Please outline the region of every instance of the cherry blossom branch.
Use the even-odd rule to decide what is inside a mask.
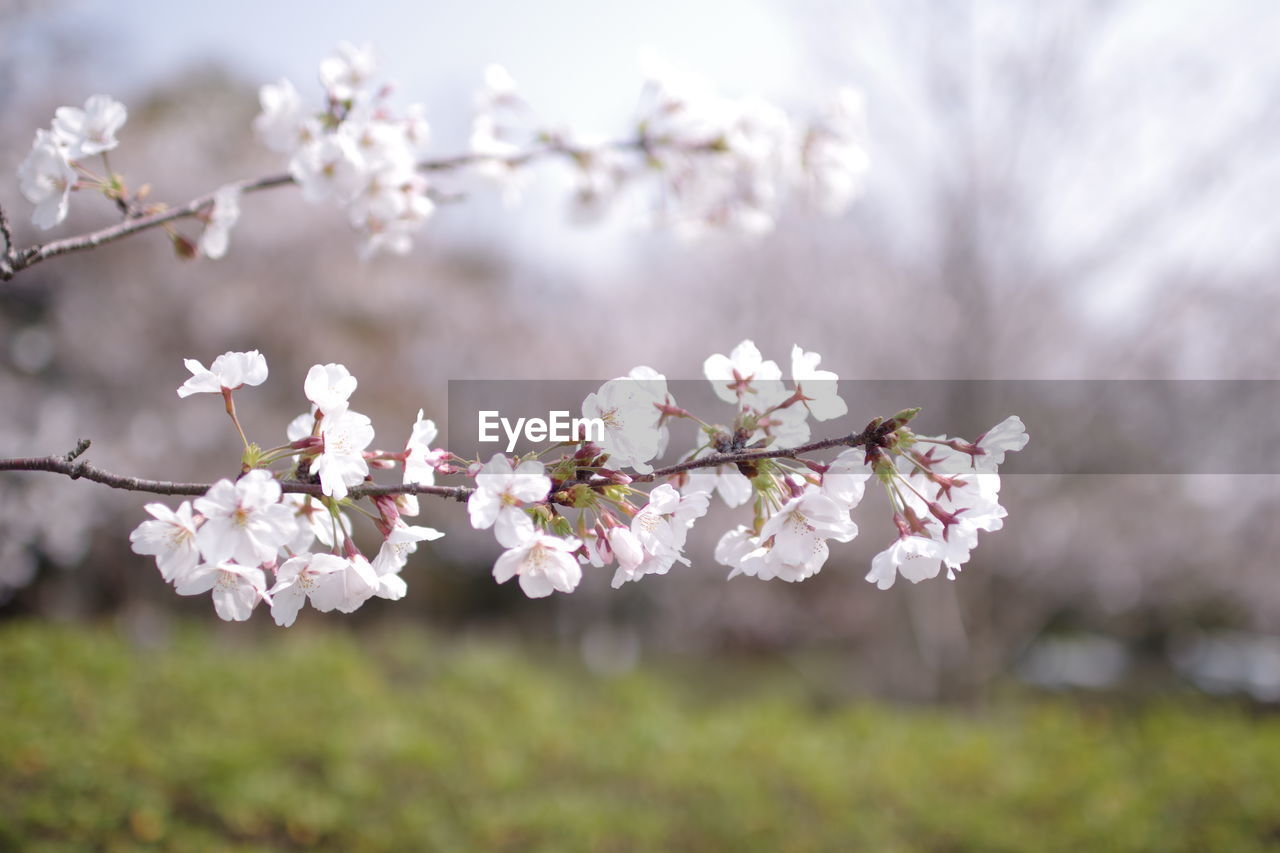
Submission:
[[[89,250],[140,232],[148,230],[179,219],[195,216],[213,204],[215,193],[211,192],[198,197],[181,206],[150,214],[135,216],[116,225],[79,235],[32,246],[21,250],[10,250],[0,268],[0,280],[9,281],[17,272],[53,257],[78,251]],[[283,174],[235,182],[241,192],[252,192],[294,183],[292,176]]]
[[[38,243],[21,250],[15,248],[7,216],[0,205],[0,235],[5,241],[5,251],[0,257],[0,281],[9,281],[20,271],[53,257],[92,249],[177,220],[198,216],[213,206],[217,190],[199,196],[181,205],[150,213],[126,212],[126,221],[90,232],[45,243]],[[514,169],[544,158],[556,156],[577,159],[606,151],[651,150],[659,141],[642,138],[610,142],[593,148],[577,147],[553,140],[540,147],[504,157],[486,154],[470,153],[420,161],[417,165],[418,171],[435,173],[453,171],[487,162],[498,163]],[[242,194],[297,184],[291,174],[277,174],[231,182],[225,186],[235,187]],[[458,201],[461,195],[434,194],[434,201]],[[135,211],[131,201],[121,199],[126,211]],[[712,150],[713,145],[709,143],[690,150]]]
[[[88,448],[91,442],[83,438],[74,450],[66,454],[41,457],[9,458],[0,459],[0,470],[23,471],[41,471],[66,475],[72,479],[85,479],[122,490],[146,492],[161,495],[203,495],[211,489],[212,483],[186,483],[139,478],[113,473],[78,459]],[[464,500],[473,490],[469,487],[451,487],[408,484],[392,486],[370,484],[350,489],[349,496],[354,500],[362,497],[401,494],[427,494]],[[319,496],[323,494],[320,484],[285,480],[280,483],[284,492]]]
[[[41,471],[63,474],[74,480],[82,478],[123,490],[140,491],[163,495],[194,495],[205,494],[210,484],[182,483],[145,479],[115,474],[78,459],[90,446],[89,439],[81,439],[76,448],[67,454],[35,457],[0,459],[0,470],[12,470]]]
[[[207,494],[213,483],[186,483],[139,478],[112,473],[79,458],[89,449],[90,439],[81,439],[76,448],[66,454],[39,457],[0,458],[0,471],[39,471],[62,474],[72,479],[85,479],[122,490],[146,492],[161,495],[198,496]],[[631,477],[631,482],[646,483],[690,470],[779,458],[795,458],[803,454],[835,447],[872,446],[897,427],[890,421],[872,423],[861,433],[823,439],[792,448],[757,449],[715,454],[683,462]],[[369,483],[350,488],[347,496],[354,501],[366,497],[404,495],[430,495],[464,502],[474,491],[474,487],[409,484],[383,485]],[[282,492],[320,496],[324,495],[321,484],[287,480],[280,480]],[[609,485],[615,481],[599,476],[587,484]]]

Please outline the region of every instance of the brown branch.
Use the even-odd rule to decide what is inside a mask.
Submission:
[[[23,471],[41,471],[63,474],[72,479],[85,479],[122,490],[147,492],[152,494],[202,496],[212,487],[213,483],[186,483],[146,479],[115,474],[76,458],[90,446],[86,438],[70,454],[41,457],[11,458],[0,459],[0,470]],[[367,484],[352,488],[348,495],[353,499],[371,496],[402,494],[426,494],[463,500],[474,490],[469,487],[432,486],[409,484],[390,486]],[[322,496],[321,484],[284,480],[280,482],[283,492]]]
[[[63,474],[73,479],[86,479],[119,489],[145,492],[162,495],[204,495],[211,484],[191,483],[180,483],[145,479],[113,474],[83,461],[76,461],[71,454],[61,456],[14,458],[0,460],[0,470],[44,471]]]
[[[50,258],[74,252],[92,249],[176,220],[196,216],[213,204],[216,191],[195,198],[180,206],[149,214],[131,215],[124,222],[94,231],[16,250],[13,246],[8,220],[0,206],[0,236],[6,240],[6,251],[0,258],[0,281],[9,281],[20,271]],[[642,138],[604,144],[594,149],[576,147],[557,141],[548,141],[542,146],[504,158],[471,153],[423,161],[418,164],[418,170],[426,172],[443,172],[464,168],[485,162],[501,162],[513,169],[544,157],[557,156],[579,159],[606,150],[648,150],[655,144],[650,140]],[[290,174],[280,174],[232,182],[245,194],[296,183]],[[453,201],[459,198],[455,195],[435,194],[436,201]],[[695,150],[714,150],[711,144],[695,146]]]
[[[212,483],[183,483],[138,478],[111,473],[77,458],[89,448],[89,439],[82,439],[75,450],[67,454],[41,457],[0,458],[0,471],[42,471],[66,475],[72,479],[85,479],[118,489],[165,495],[202,496],[212,487]],[[886,434],[885,425],[877,427],[870,426],[861,433],[825,439],[792,448],[762,449],[716,454],[683,462],[632,477],[632,482],[645,483],[689,470],[775,458],[795,458],[799,455],[833,447],[873,446]],[[429,495],[463,501],[474,491],[474,487],[407,484],[385,485],[367,483],[350,488],[348,497],[355,500],[365,497],[408,494]],[[322,485],[283,479],[280,483],[283,492],[323,496]],[[612,484],[612,480],[600,477],[598,485]]]
[[[183,205],[152,214],[134,217],[115,225],[84,234],[32,246],[14,253],[6,269],[0,268],[0,279],[8,280],[23,269],[50,258],[77,251],[88,250],[161,225],[179,219],[195,216],[214,203],[215,191],[195,198]],[[247,193],[294,183],[290,175],[275,175],[257,179],[235,182],[243,192]]]

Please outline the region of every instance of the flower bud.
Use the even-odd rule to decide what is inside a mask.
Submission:
[[[593,442],[586,442],[577,449],[573,455],[573,459],[578,462],[588,465],[602,453],[602,449],[598,445]]]
[[[913,407],[899,411],[884,423],[880,428],[886,432],[898,429],[910,422],[916,416],[922,411],[921,407]]]
[[[198,252],[196,244],[187,238],[179,234],[175,234],[172,239],[175,253],[180,260],[192,260],[197,256]]]

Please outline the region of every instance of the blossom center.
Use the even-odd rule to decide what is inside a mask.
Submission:
[[[540,544],[536,544],[529,551],[525,566],[535,572],[541,572],[545,573],[545,568],[552,560],[549,547]]]

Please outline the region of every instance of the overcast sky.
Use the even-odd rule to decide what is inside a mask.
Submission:
[[[609,117],[625,116],[639,80],[637,57],[642,48],[651,48],[730,83],[732,88],[775,96],[789,91],[801,65],[791,20],[767,0],[717,0],[713,2],[658,0],[627,4],[582,0],[545,0],[535,3],[486,0],[447,4],[390,2],[332,3],[226,0],[205,4],[164,4],[142,0],[74,0],[41,25],[109,34],[117,59],[93,72],[102,85],[124,92],[132,85],[145,85],[184,64],[206,59],[229,65],[252,81],[288,76],[301,83],[314,81],[317,62],[341,40],[373,43],[387,70],[417,100],[451,96],[463,80],[472,86],[487,63],[504,62],[534,102],[548,103],[568,114]]]

